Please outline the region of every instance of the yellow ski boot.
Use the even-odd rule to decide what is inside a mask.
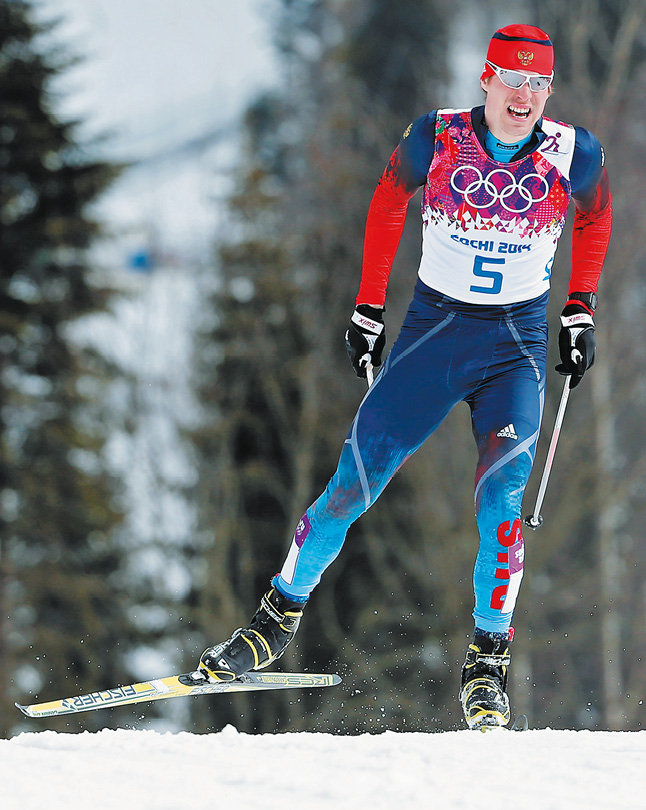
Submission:
[[[487,635],[476,630],[474,640],[469,646],[462,672],[461,681],[460,700],[466,721],[470,729],[480,729],[484,731],[489,727],[505,727],[510,721],[510,705],[506,692],[508,668],[510,663],[509,646],[513,632],[506,638]]]

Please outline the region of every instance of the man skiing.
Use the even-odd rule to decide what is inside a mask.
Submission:
[[[533,464],[544,401],[547,339],[546,311],[553,258],[571,198],[575,205],[571,275],[559,333],[560,373],[571,376],[571,388],[576,386],[595,359],[594,314],[598,283],[610,236],[612,214],[610,193],[601,145],[589,131],[542,116],[552,88],[554,51],[548,35],[536,27],[520,24],[499,29],[491,38],[480,82],[487,97],[484,106],[468,110],[442,109],[421,116],[407,127],[376,188],[367,217],[361,284],[345,341],[356,375],[365,377],[370,367],[381,367],[385,339],[383,313],[389,274],[401,235],[410,198],[422,187],[423,246],[415,292],[399,336],[358,411],[342,450],[339,464],[324,493],[305,512],[296,529],[288,556],[248,627],[202,654],[198,668],[210,681],[230,680],[249,670],[263,668],[278,658],[294,636],[309,596],[340,551],[349,526],[374,503],[398,468],[421,446],[458,401],[469,404],[478,455],[475,483],[475,504],[479,549],[474,569],[475,629],[461,675],[460,699],[468,726],[507,725],[511,716],[506,692],[512,617],[523,573],[522,498]]]

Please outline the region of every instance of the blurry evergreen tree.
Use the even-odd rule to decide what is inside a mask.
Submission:
[[[98,229],[87,208],[116,176],[115,166],[88,158],[75,138],[75,123],[63,123],[52,113],[49,83],[67,64],[55,50],[45,51],[41,36],[45,30],[33,21],[30,4],[16,0],[0,0],[0,400],[3,406],[0,415],[0,734],[15,726],[13,701],[94,690],[98,683],[116,684],[121,678],[119,644],[123,637],[121,609],[110,588],[109,577],[119,564],[109,534],[120,518],[112,503],[114,484],[106,473],[100,456],[106,432],[94,409],[110,373],[100,357],[74,349],[65,330],[72,320],[103,308],[106,296],[91,281],[85,250]],[[60,728],[96,727],[106,721],[82,715],[80,720],[61,723]]]
[[[201,373],[203,401],[213,419],[195,439],[203,461],[201,502],[206,583],[195,595],[196,616],[207,644],[222,639],[249,619],[270,577],[280,566],[295,527],[305,508],[321,491],[334,469],[349,425],[366,385],[354,377],[345,353],[343,338],[359,283],[365,217],[374,186],[408,121],[445,101],[449,12],[447,2],[283,2],[274,26],[285,70],[285,86],[251,106],[245,121],[244,158],[230,206],[230,237],[220,250],[221,287],[213,300],[215,327],[205,338]],[[266,731],[284,727],[354,731],[384,728],[423,729],[455,722],[456,662],[471,627],[471,571],[475,554],[475,530],[471,491],[463,486],[465,463],[472,481],[475,456],[465,409],[460,446],[449,428],[423,460],[394,480],[378,505],[352,528],[341,556],[327,573],[307,609],[302,631],[283,659],[283,667],[334,668],[346,676],[346,684],[334,694],[237,697],[195,720],[203,727],[215,728],[232,721],[241,729]],[[412,292],[419,256],[419,214],[416,201],[411,205],[412,231],[400,247],[389,292],[388,319],[392,341]]]

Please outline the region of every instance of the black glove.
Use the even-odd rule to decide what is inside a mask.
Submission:
[[[383,320],[383,310],[365,304],[361,304],[356,307],[345,336],[346,348],[356,375],[361,378],[366,378],[366,369],[369,364],[375,367],[381,366],[382,361],[381,357],[385,344],[385,326]]]
[[[587,309],[579,304],[568,302],[561,313],[561,328],[559,334],[559,350],[561,363],[554,368],[562,375],[571,375],[570,388],[575,388],[581,380],[586,370],[594,364],[596,349],[595,330],[593,318]]]

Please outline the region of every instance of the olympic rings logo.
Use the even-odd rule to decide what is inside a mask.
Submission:
[[[468,204],[478,209],[488,208],[498,201],[504,209],[512,213],[522,213],[526,211],[534,204],[541,202],[548,196],[550,187],[545,178],[535,172],[523,176],[519,182],[511,171],[501,168],[495,168],[484,178],[481,171],[475,166],[468,165],[459,167],[454,171],[450,179],[450,184],[453,189],[462,195]],[[534,179],[539,180],[542,185],[542,193],[534,197],[534,192],[538,190],[529,183]],[[519,195],[521,199],[515,201],[521,203],[522,207],[511,207],[509,199],[514,194]],[[505,184],[501,188],[497,187],[493,181],[494,176],[500,176]],[[479,197],[485,196],[485,202],[476,203],[473,196],[484,188]],[[469,176],[476,176],[469,183]]]

